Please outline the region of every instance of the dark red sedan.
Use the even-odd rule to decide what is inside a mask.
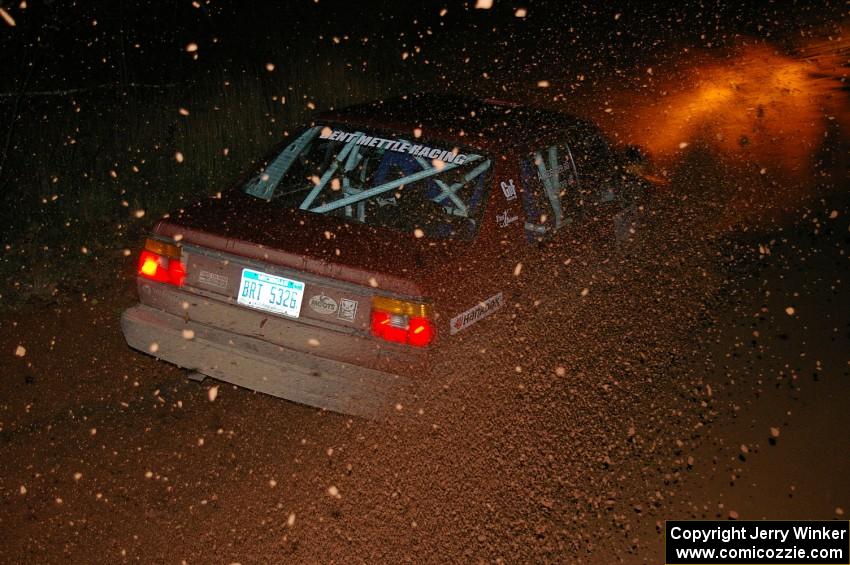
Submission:
[[[624,165],[595,126],[569,116],[503,102],[419,94],[326,113],[288,139],[244,181],[157,224],[143,246],[138,269],[139,304],[123,313],[122,326],[129,346],[198,373],[305,404],[353,414],[373,414],[395,403],[394,389],[419,373],[441,343],[475,330],[475,326],[505,307],[517,260],[529,245],[539,246],[602,216],[613,220],[621,236],[627,234],[636,209],[639,180],[626,173]]]

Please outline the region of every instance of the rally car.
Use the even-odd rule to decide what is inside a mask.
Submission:
[[[129,346],[200,374],[304,404],[346,413],[373,415],[392,403],[399,384],[420,374],[442,343],[474,331],[505,307],[517,259],[523,248],[557,241],[560,233],[581,229],[582,224],[609,215],[623,229],[639,201],[636,188],[640,185],[594,125],[570,116],[499,101],[416,94],[325,113],[290,137],[236,186],[158,222],[145,242],[139,258],[137,283],[140,303],[124,312],[121,323]]]

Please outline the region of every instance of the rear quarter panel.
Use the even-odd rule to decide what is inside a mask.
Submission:
[[[501,293],[502,298],[500,310],[505,310],[517,291],[517,278],[513,273],[524,252],[523,218],[519,197],[510,190],[511,185],[518,190],[516,160],[497,156],[490,182],[486,207],[476,238],[464,253],[460,254],[456,260],[444,266],[443,271],[434,274],[432,287],[437,315],[436,323],[440,340],[455,340],[480,330],[483,323],[494,323],[480,320],[453,333],[451,323],[454,318],[474,308],[479,304]],[[499,317],[504,313],[497,310],[486,318]]]

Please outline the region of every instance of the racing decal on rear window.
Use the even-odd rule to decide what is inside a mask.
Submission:
[[[366,135],[360,132],[348,132],[341,130],[333,130],[325,128],[321,131],[320,138],[348,143],[355,141],[355,145],[373,147],[412,155],[425,158],[434,159],[447,163],[454,163],[460,166],[467,161],[468,155],[418,144],[414,144],[403,140],[388,139]]]
[[[452,318],[450,322],[450,333],[453,335],[465,329],[478,321],[487,317],[500,309],[503,305],[503,295],[500,291],[499,293],[478,304],[466,311]]]
[[[324,294],[315,295],[309,299],[309,305],[312,310],[323,315],[328,315],[337,312],[338,305],[334,299]]]
[[[339,309],[337,318],[344,321],[351,322],[355,321],[358,304],[358,301],[353,300],[346,298],[341,298],[339,304]]]
[[[515,187],[513,179],[510,179],[506,182],[500,182],[501,189],[506,200],[510,201],[515,200],[517,196]]]

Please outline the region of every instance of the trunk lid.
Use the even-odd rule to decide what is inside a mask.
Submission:
[[[263,201],[234,192],[221,198],[206,200],[158,224],[153,230],[156,236],[181,243],[187,271],[184,288],[200,294],[238,304],[245,269],[291,280],[304,285],[298,321],[361,333],[369,332],[371,299],[376,294],[423,300],[433,296],[433,286],[440,278],[439,271],[461,251],[457,241],[426,241],[403,233],[297,210],[266,208]]]

